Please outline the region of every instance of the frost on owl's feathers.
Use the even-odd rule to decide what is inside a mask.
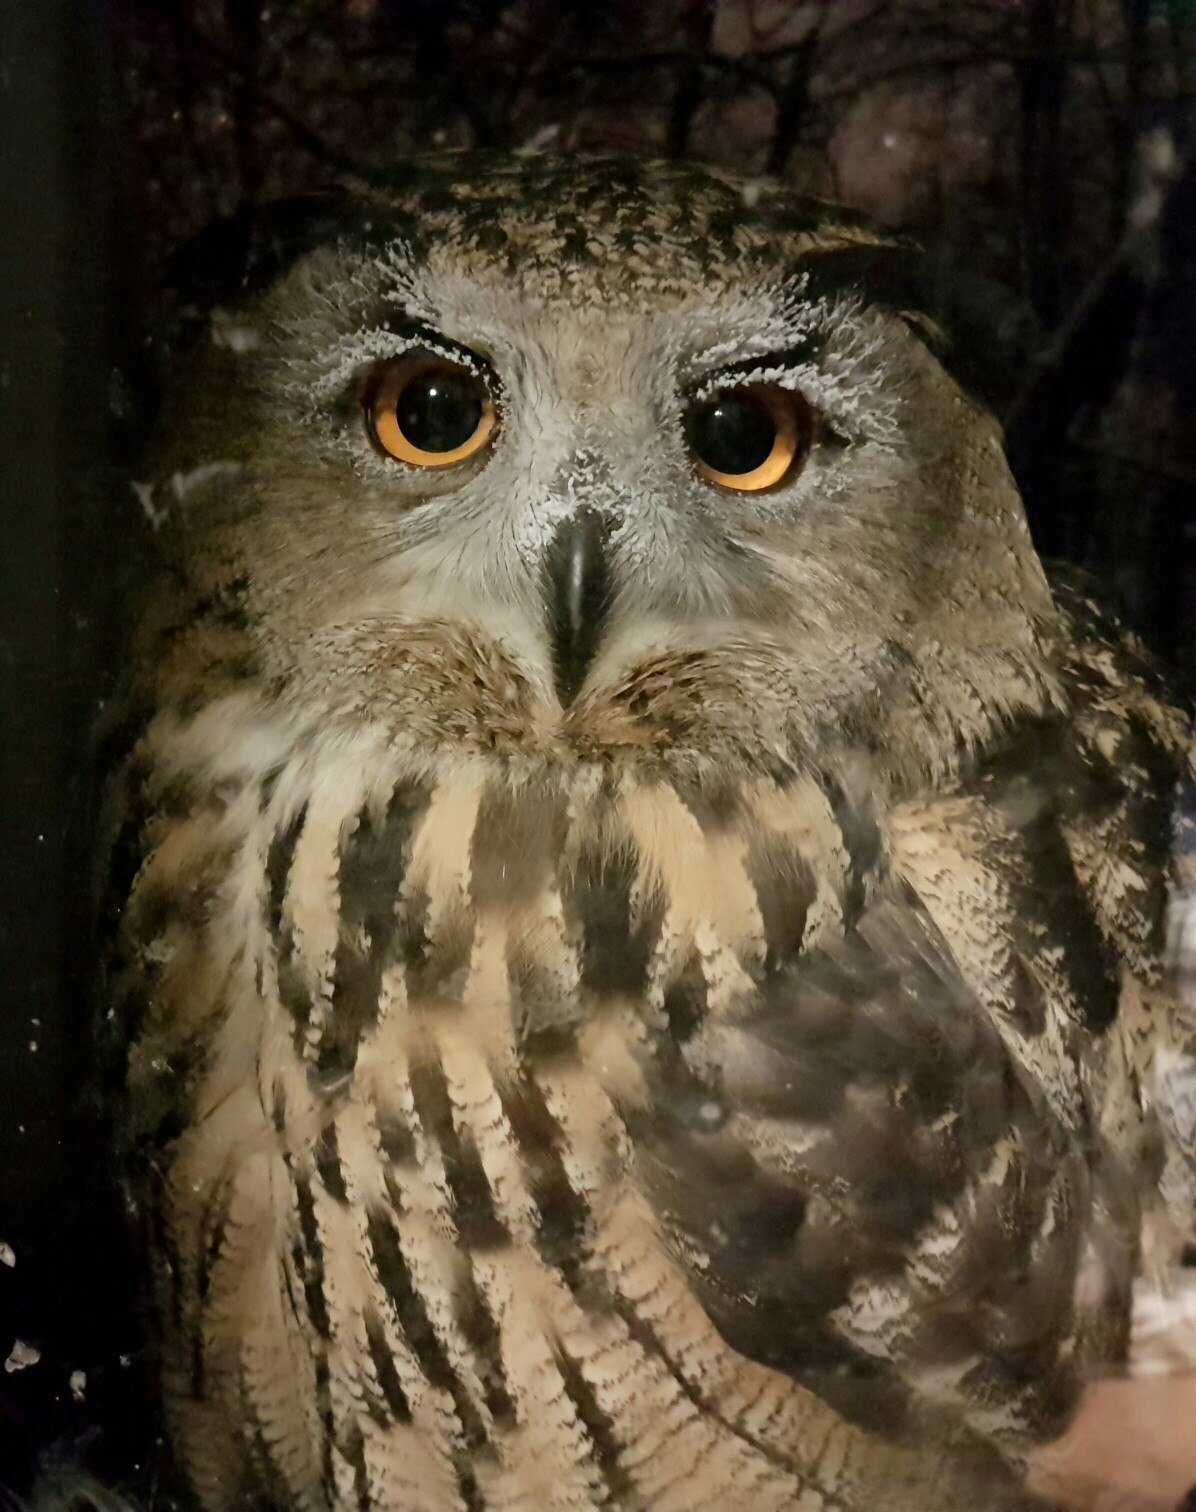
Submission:
[[[262,1498],[294,1509],[803,1512],[1017,1506],[1025,1454],[1060,1431],[1087,1376],[1126,1360],[1132,1289],[1147,1254],[1178,1245],[1193,1216],[1161,1167],[1156,1085],[1188,1032],[1161,966],[1172,795],[1188,736],[1143,663],[1070,584],[1047,587],[990,416],[956,387],[926,345],[915,256],[842,213],[686,166],[445,156],[254,229],[243,296],[183,364],[140,481],[199,480],[154,532],[163,567],[135,641],[108,961],[116,1049],[127,1069],[121,1138],[157,1293],[163,1397],[179,1464],[207,1512]]]

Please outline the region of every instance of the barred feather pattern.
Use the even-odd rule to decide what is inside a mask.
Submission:
[[[1155,1148],[1149,1087],[1158,1048],[1185,1034],[1158,968],[1166,879],[1168,780],[1181,764],[1182,726],[1138,678],[1129,654],[1088,632],[1061,659],[1067,706],[1020,719],[934,792],[859,795],[827,770],[703,783],[601,762],[417,761],[367,725],[335,741],[241,687],[159,712],[128,765],[129,836],[139,863],[123,909],[115,984],[128,1057],[128,1153],[155,1256],[165,1395],[182,1464],[206,1510],[261,1504],[318,1512],[563,1512],[589,1508],[785,1512],[1014,1505],[1023,1452],[1060,1428],[1089,1369],[1123,1357]]]

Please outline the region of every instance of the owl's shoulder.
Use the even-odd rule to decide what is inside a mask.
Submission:
[[[1180,777],[1191,770],[1193,725],[1191,714],[1142,640],[1124,627],[1097,596],[1090,580],[1080,570],[1056,565],[1048,574],[1061,628],[1051,639],[1051,650],[1080,736],[1087,741],[1104,732],[1106,748],[1116,726],[1148,738],[1168,767],[1155,775]]]

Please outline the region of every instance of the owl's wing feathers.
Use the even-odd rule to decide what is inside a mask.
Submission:
[[[1131,645],[1111,640],[1081,601],[1077,632],[1060,661],[1069,711],[1016,729],[949,793],[896,804],[884,822],[884,861],[871,897],[845,931],[767,977],[754,1007],[658,1048],[651,1112],[633,1123],[644,1179],[715,1323],[737,1349],[805,1381],[850,1417],[900,1433],[971,1431],[1014,1457],[1059,1430],[1090,1370],[1124,1356],[1143,1222],[1158,1202],[1151,1101],[1153,1056],[1182,1032],[1161,968],[1174,784],[1185,757],[1184,721],[1156,697]]]
[[[1093,788],[1064,815],[1063,831],[1118,987],[1118,1012],[1109,1036],[1111,1074],[1102,1107],[1102,1127],[1116,1141],[1138,1127],[1149,1162],[1148,1175],[1139,1182],[1149,1192],[1140,1269],[1148,1285],[1162,1286],[1182,1253],[1196,1244],[1196,1144],[1192,1122],[1191,1067],[1196,1061],[1196,997],[1175,936],[1193,885],[1185,816],[1191,804],[1196,763],[1196,741],[1189,713],[1177,708],[1135,639],[1112,631],[1077,582],[1068,580],[1056,585],[1074,627],[1063,666],[1073,686],[1075,744]],[[1145,1116],[1139,1126],[1131,1115],[1139,1107]]]
[[[1077,1220],[1087,1209],[1092,1181],[1082,1151],[987,1019],[924,910],[909,893],[874,904],[848,934],[768,985],[763,1006],[748,1021],[711,1023],[661,1071],[662,1083],[652,1118],[637,1128],[646,1177],[680,1251],[688,1257],[708,1312],[736,1349],[796,1376],[856,1420],[895,1430],[992,1414],[991,1430],[1009,1436],[1066,1407],[1074,1371],[1059,1357],[1070,1310]]]

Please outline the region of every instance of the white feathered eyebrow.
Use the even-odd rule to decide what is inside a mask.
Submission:
[[[892,407],[879,392],[880,405],[873,402],[879,393],[871,385],[863,386],[857,382],[844,383],[823,373],[815,361],[797,362],[785,361],[786,354],[776,354],[753,363],[740,364],[711,373],[697,386],[685,390],[684,397],[687,403],[694,403],[707,398],[721,389],[751,384],[766,384],[791,389],[807,400],[822,421],[823,435],[844,443],[870,441],[886,444],[892,440],[895,428]]]
[[[415,317],[399,312],[380,322],[398,338],[407,342],[407,349],[417,349],[430,352],[465,367],[479,376],[493,375],[493,365],[487,355],[446,335],[434,326]]]
[[[795,375],[810,369],[826,345],[825,340],[812,337],[788,348],[725,364],[705,371],[698,380],[687,387],[687,394],[694,399],[703,399],[721,388],[765,381],[777,381],[778,375],[790,374]]]
[[[424,322],[399,312],[387,315],[343,337],[320,352],[314,361],[315,373],[296,385],[306,400],[316,407],[336,399],[347,390],[365,366],[412,352],[427,352],[458,364],[488,381],[496,381],[495,369],[484,354],[450,338]]]
[[[830,428],[847,440],[892,444],[898,428],[898,399],[889,380],[883,351],[884,335],[890,317],[868,305],[858,294],[804,302],[796,290],[767,317],[749,340],[746,353],[743,339],[711,346],[682,365],[681,391],[687,403],[705,399],[721,388],[752,383],[770,383],[799,391],[823,417]],[[702,363],[716,354],[724,359],[713,367]]]

